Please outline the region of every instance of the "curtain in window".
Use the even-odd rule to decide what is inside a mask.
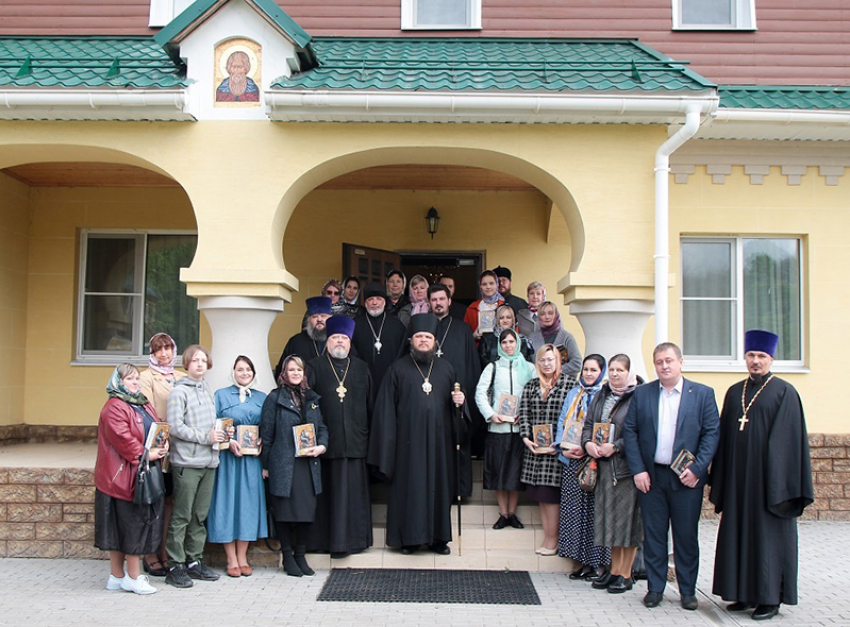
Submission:
[[[147,352],[146,341],[158,332],[166,332],[174,338],[180,352],[188,345],[199,342],[199,314],[196,300],[186,294],[186,286],[179,279],[180,268],[191,266],[197,243],[197,235],[148,235],[146,271],[144,342],[143,353]]]

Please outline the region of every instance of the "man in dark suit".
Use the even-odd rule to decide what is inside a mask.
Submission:
[[[675,565],[682,607],[694,611],[699,607],[695,592],[699,560],[698,526],[704,486],[707,480],[708,468],[717,448],[719,435],[719,415],[713,390],[707,386],[686,380],[681,376],[682,356],[679,346],[666,342],[657,346],[653,353],[653,361],[658,379],[635,390],[625,423],[624,438],[627,460],[638,490],[645,535],[644,554],[648,578],[648,591],[643,601],[648,608],[660,606],[667,578],[667,529],[672,525]],[[695,456],[693,461],[679,476],[670,467],[683,450]]]

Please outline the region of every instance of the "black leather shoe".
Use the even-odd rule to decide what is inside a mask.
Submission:
[[[144,559],[142,559],[143,565],[144,570],[148,575],[156,577],[165,577],[168,573],[168,568],[163,565],[161,561],[157,560],[152,563],[161,565],[157,569],[152,566]]]
[[[611,581],[614,577],[610,572],[606,572],[599,577],[594,579],[592,585],[592,589],[602,590],[606,589]]]
[[[434,543],[429,545],[429,549],[434,553],[440,555],[448,555],[452,552],[446,543]]]
[[[633,582],[630,577],[627,579],[622,576],[616,576],[608,583],[607,592],[616,594],[631,590],[633,586]]]
[[[751,604],[743,601],[739,601],[730,604],[726,606],[726,610],[730,612],[740,612],[745,611],[752,608],[754,606]]]
[[[524,525],[518,518],[515,513],[508,516],[508,523],[512,528],[519,529],[525,529]]]
[[[509,520],[504,515],[500,515],[496,522],[494,523],[493,528],[497,530],[505,528],[509,524]]]
[[[755,610],[752,615],[752,619],[757,621],[762,620],[767,620],[771,619],[777,615],[779,611],[779,605],[757,605]]]
[[[582,566],[582,567],[574,571],[569,575],[569,579],[574,580],[583,580],[589,578],[593,573],[593,569],[588,566]]]
[[[650,591],[646,593],[643,599],[643,603],[645,607],[650,608],[654,608],[659,606],[662,602],[663,598],[663,594],[659,592],[654,592]]]
[[[402,546],[401,551],[400,549],[401,554],[405,555],[409,555],[413,554],[417,551],[419,547],[410,545],[411,546]]]
[[[681,595],[681,605],[683,609],[693,611],[698,609],[699,605],[696,595]]]

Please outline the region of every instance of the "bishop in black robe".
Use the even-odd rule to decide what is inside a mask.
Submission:
[[[424,544],[443,546],[452,540],[450,509],[456,497],[456,439],[463,436],[469,420],[451,398],[456,379],[454,368],[446,361],[433,357],[420,364],[408,353],[389,368],[377,396],[371,429],[368,461],[389,483],[386,532],[387,546],[411,549]],[[411,328],[417,327],[412,319]]]
[[[814,499],[807,431],[800,397],[793,385],[767,373],[750,377],[742,400],[745,381],[734,385],[727,391],[720,419],[720,442],[712,467],[710,500],[721,517],[716,548],[713,593],[728,601],[754,606],[774,606],[797,603],[798,547],[796,519]],[[744,407],[749,407],[743,423]]]
[[[373,544],[369,479],[366,466],[369,438],[369,426],[373,396],[372,380],[366,363],[354,356],[338,359],[327,353],[310,361],[314,379],[313,389],[321,397],[319,403],[322,416],[328,430],[328,449],[320,458],[322,469],[322,493],[318,498],[316,516],[308,545],[310,551],[329,552],[337,558],[366,549]],[[341,381],[346,390],[341,400],[338,390]],[[334,329],[329,321],[329,331]]]

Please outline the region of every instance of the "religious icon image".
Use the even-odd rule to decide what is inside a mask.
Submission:
[[[499,413],[506,422],[514,422],[518,412],[518,404],[519,400],[518,396],[509,394],[501,394],[499,398]]]
[[[598,444],[611,443],[614,438],[615,425],[612,423],[595,423],[593,427],[592,436],[593,441]]]
[[[568,421],[565,426],[564,433],[560,445],[562,449],[581,448],[582,423],[579,421]]]
[[[295,444],[295,456],[298,457],[306,455],[307,450],[316,446],[317,441],[314,426],[311,422],[305,424],[292,427]]]
[[[545,424],[543,425],[536,425],[532,427],[533,439],[536,451],[539,453],[550,453],[554,451],[553,445],[553,430],[551,424]]]
[[[259,455],[259,425],[239,425],[237,429],[237,440],[240,445],[240,452],[244,455]]]
[[[260,100],[261,68],[261,47],[251,40],[243,39],[232,39],[219,44],[215,52],[215,100],[216,106],[259,106]]]

